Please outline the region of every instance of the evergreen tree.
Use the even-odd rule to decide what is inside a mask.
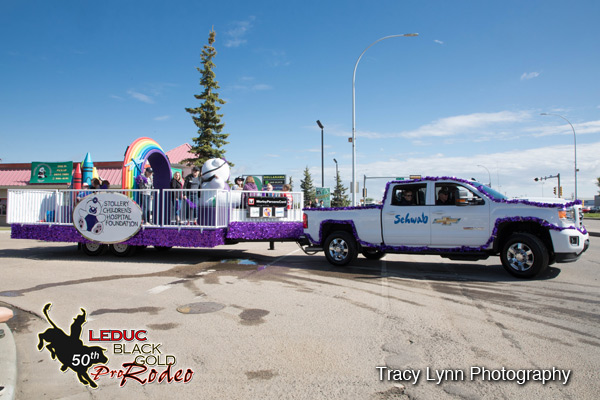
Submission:
[[[219,94],[215,90],[220,88],[215,78],[213,58],[218,54],[213,46],[216,34],[214,30],[211,30],[208,40],[208,45],[204,46],[201,54],[202,68],[196,67],[197,71],[201,73],[200,84],[204,89],[201,95],[194,95],[194,97],[202,102],[198,107],[184,109],[191,115],[194,122],[198,129],[198,136],[192,139],[194,143],[189,151],[197,157],[184,160],[187,164],[202,166],[208,159],[215,158],[224,158],[225,150],[221,148],[230,142],[225,141],[230,134],[221,133],[225,124],[220,122],[223,115],[218,113],[225,101],[219,98]],[[231,167],[234,164],[229,163]]]
[[[347,188],[343,186],[339,173],[339,171],[336,171],[336,184],[332,195],[332,199],[331,203],[332,207],[347,207],[350,205],[350,201],[346,192]]]
[[[300,186],[304,195],[304,203],[305,207],[309,207],[313,203],[316,198],[316,191],[312,179],[308,166],[304,169],[304,178],[301,182]]]

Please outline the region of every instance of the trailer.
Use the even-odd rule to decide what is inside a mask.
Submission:
[[[173,247],[206,248],[248,241],[278,242],[287,241],[297,241],[303,234],[302,214],[303,196],[302,192],[270,192],[204,189],[107,189],[94,191],[73,189],[45,190],[31,190],[9,189],[8,194],[7,222],[11,225],[11,238],[76,243],[87,255],[96,256],[109,250],[117,256],[130,256],[143,247],[152,246],[159,250],[166,250]]]

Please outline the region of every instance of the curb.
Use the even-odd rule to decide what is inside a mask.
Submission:
[[[15,396],[16,383],[17,377],[17,363],[16,365],[17,356],[16,347],[13,335],[9,327],[4,323],[0,323],[0,330],[3,330],[4,336],[0,338],[0,400],[13,400]]]

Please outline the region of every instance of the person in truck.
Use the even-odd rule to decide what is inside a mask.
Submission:
[[[401,198],[399,204],[400,205],[414,205],[413,192],[410,190],[403,190],[401,194]]]
[[[449,187],[443,186],[438,193],[438,197],[436,201],[436,205],[454,205],[454,203],[450,198],[450,192],[448,188]]]

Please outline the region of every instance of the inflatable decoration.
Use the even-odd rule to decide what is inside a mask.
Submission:
[[[73,175],[73,181],[72,188],[75,189],[81,189],[82,187],[82,173],[80,165],[80,163],[77,163],[74,170]]]
[[[89,151],[86,155],[82,164],[82,185],[86,184],[91,187],[91,182],[93,178],[93,173],[94,167],[93,162],[90,155]]]
[[[201,206],[201,212],[205,217],[205,222],[210,224],[214,223],[215,213],[216,207],[227,207],[227,197],[222,193],[217,193],[216,190],[224,190],[229,191],[229,186],[227,182],[230,176],[230,168],[228,162],[222,159],[208,159],[203,165],[201,169],[201,179],[202,181],[201,188],[205,190],[201,194],[200,200]]]
[[[202,189],[212,189],[229,190],[229,186],[227,182],[230,176],[230,168],[228,163],[224,159],[208,159],[203,165],[201,171]]]
[[[154,174],[153,180],[155,189],[166,189],[170,187],[171,173],[171,167],[168,159],[162,149],[154,139],[143,137],[135,140],[126,150],[122,170],[122,189],[137,189],[136,181],[136,177],[143,174],[146,167],[148,166],[152,167]]]

